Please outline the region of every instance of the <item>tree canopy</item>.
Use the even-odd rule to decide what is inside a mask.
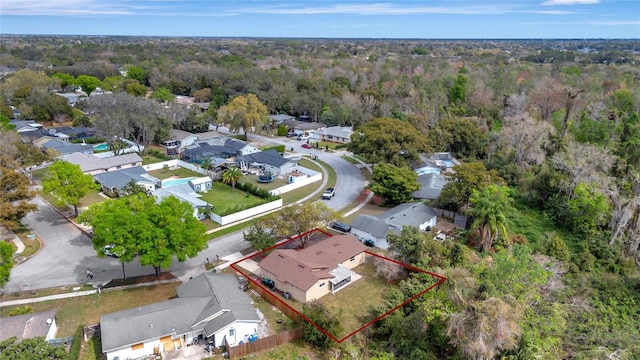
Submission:
[[[471,230],[477,230],[479,234],[480,246],[483,251],[489,251],[496,239],[500,236],[507,240],[507,232],[506,228],[508,215],[513,209],[512,204],[513,200],[510,196],[508,187],[500,187],[492,184],[478,190],[474,189],[470,198],[469,197],[470,208],[467,209],[466,214],[472,217],[473,221],[471,225]]]
[[[238,96],[232,100],[226,105],[219,108],[217,112],[218,116],[217,122],[221,123],[228,124],[231,131],[237,131],[241,129],[245,132],[251,132],[255,129],[261,127],[267,123],[268,109],[258,98],[255,94],[248,94],[245,96]]]
[[[1,342],[0,343],[0,358],[14,360],[29,360],[33,359],[52,360],[66,360],[69,356],[64,347],[62,346],[53,346],[47,343],[43,337],[30,338],[19,341],[16,337],[12,337]]]
[[[405,166],[398,167],[392,164],[384,163],[380,163],[374,166],[373,170],[372,183],[368,186],[374,193],[382,198],[386,205],[395,205],[410,201],[413,197],[413,192],[419,190],[420,186],[416,172]]]
[[[314,228],[326,226],[332,220],[340,219],[341,217],[337,212],[329,208],[322,202],[306,202],[302,204],[295,204],[288,206],[264,219],[264,226],[279,240],[288,237],[296,236],[296,243],[302,248],[306,247],[308,243],[310,235],[308,232]]]
[[[79,216],[79,222],[92,226],[94,235],[92,240],[99,257],[104,255],[103,249],[105,245],[113,245],[112,252],[122,254],[120,258],[121,262],[129,262],[137,256],[141,265],[150,265],[154,267],[155,272],[158,277],[162,268],[166,269],[170,267],[173,261],[173,255],[180,261],[184,261],[189,257],[194,257],[208,246],[205,235],[206,227],[194,217],[194,211],[190,204],[182,201],[172,196],[164,198],[158,202],[155,197],[140,193],[123,198],[107,201],[93,205]]]
[[[92,176],[83,173],[79,165],[74,164],[64,161],[59,160],[49,167],[46,177],[42,180],[43,191],[51,194],[55,196],[60,204],[72,206],[77,217],[78,215],[78,206],[81,198],[95,190],[99,190],[99,185],[95,183]]]
[[[473,191],[492,184],[503,185],[504,181],[499,175],[496,170],[487,170],[484,164],[480,162],[466,162],[454,167],[454,173],[446,175],[449,180],[442,190],[438,199],[439,206],[449,210],[456,211],[460,209],[465,209],[468,205],[469,199]]]
[[[432,149],[426,137],[421,133],[410,123],[397,119],[386,117],[375,119],[355,130],[352,135],[348,148],[356,154],[365,156],[366,158],[375,163],[389,163],[398,166],[408,165],[417,160],[420,153],[424,152],[428,152]]]

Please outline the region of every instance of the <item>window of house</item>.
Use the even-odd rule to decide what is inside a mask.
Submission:
[[[121,169],[121,165],[117,165],[119,166],[116,166],[116,169]]]
[[[229,336],[235,336],[235,330],[236,329],[233,328],[229,329]]]
[[[319,287],[324,287],[325,286],[325,282],[323,282],[319,284]]]
[[[352,256],[350,259],[351,262],[355,261],[355,256]]]
[[[131,345],[131,349],[132,351],[139,350],[144,348],[144,343],[139,343],[137,344]]]
[[[136,166],[136,163],[131,163],[131,166]]]

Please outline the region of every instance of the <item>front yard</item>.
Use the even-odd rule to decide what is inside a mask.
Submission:
[[[182,178],[195,177],[202,177],[205,175],[180,167],[174,169],[170,168],[165,168],[157,170],[151,171],[150,170],[149,174],[157,178],[162,180],[174,176]]]

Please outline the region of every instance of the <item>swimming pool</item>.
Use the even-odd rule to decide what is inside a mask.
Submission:
[[[93,147],[95,151],[102,151],[107,150],[109,149],[107,143],[100,143],[102,144],[98,144]]]
[[[196,179],[198,178],[196,177],[187,177],[189,178],[185,178],[167,179],[162,181],[162,188],[165,188],[179,185],[187,183],[191,180]]]

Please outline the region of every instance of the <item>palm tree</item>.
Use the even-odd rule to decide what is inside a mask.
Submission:
[[[207,158],[204,158],[200,165],[205,171],[205,175],[209,175],[209,173],[213,164],[211,158]]]
[[[241,179],[243,175],[240,169],[238,168],[227,168],[229,169],[225,170],[222,176],[222,181],[227,184],[231,185],[234,191],[235,191],[235,186],[237,182]]]
[[[467,210],[466,214],[473,217],[472,230],[479,230],[481,245],[483,251],[489,251],[494,241],[501,235],[506,239],[507,235],[506,226],[507,218],[506,214],[512,210],[512,199],[509,195],[509,188],[502,186],[490,185],[479,190],[474,190],[469,200],[471,207]]]

